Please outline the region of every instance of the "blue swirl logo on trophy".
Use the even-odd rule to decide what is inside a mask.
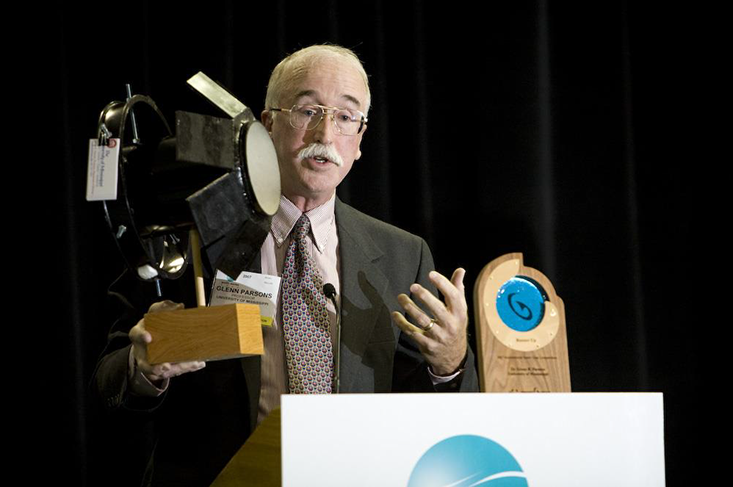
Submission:
[[[414,467],[408,483],[408,487],[468,487],[472,486],[493,487],[528,487],[527,478],[519,464],[512,454],[501,445],[485,437],[474,435],[459,435],[440,441],[425,452]]]
[[[547,298],[545,291],[537,282],[526,276],[514,276],[503,284],[498,291],[496,301],[497,312],[502,321],[513,330],[520,332],[526,332],[534,329],[541,323],[545,312],[545,302]]]

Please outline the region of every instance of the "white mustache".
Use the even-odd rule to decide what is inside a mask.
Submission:
[[[311,143],[298,153],[298,158],[302,159],[319,157],[327,159],[331,162],[340,167],[344,164],[343,160],[338,152],[330,145],[326,145],[318,143]]]

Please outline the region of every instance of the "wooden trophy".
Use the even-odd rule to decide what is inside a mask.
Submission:
[[[198,308],[146,314],[145,325],[153,339],[148,348],[149,361],[153,363],[219,359],[263,353],[263,347],[259,307],[253,303],[206,307],[203,285],[201,251],[205,251],[209,267],[237,277],[256,257],[279,205],[281,188],[277,155],[269,134],[250,109],[214,80],[199,71],[186,83],[215,108],[221,116],[175,111],[175,133],[153,100],[146,96],[133,94],[128,84],[126,101],[111,101],[100,114],[96,139],[91,139],[88,164],[87,201],[101,201],[108,227],[129,269],[144,281],[159,284],[161,280],[180,278],[186,270],[190,244],[196,279]]]
[[[552,284],[543,274],[536,270],[523,265],[522,253],[510,253],[493,260],[479,274],[474,290],[480,386],[482,392],[570,392],[571,388],[564,308],[563,302],[556,293]]]
[[[151,364],[199,360],[203,361],[225,359],[253,355],[263,355],[264,349],[259,306],[252,304],[235,304],[207,307],[205,297],[198,232],[192,228],[190,235],[194,268],[197,303],[199,307],[166,312],[148,313],[144,316],[146,329],[151,335],[152,341],[148,346],[148,359]]]

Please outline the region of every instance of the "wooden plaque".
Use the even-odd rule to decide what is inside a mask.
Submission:
[[[239,303],[229,305],[193,308],[166,312],[150,313],[145,315],[145,327],[152,337],[152,341],[148,346],[148,359],[151,364],[197,360],[214,360],[263,354],[263,342],[259,306]]]
[[[512,253],[499,257],[488,264],[480,273],[474,288],[478,356],[481,392],[571,392],[564,308],[563,302],[556,293],[552,284],[543,274],[536,270],[523,265],[522,253]]]

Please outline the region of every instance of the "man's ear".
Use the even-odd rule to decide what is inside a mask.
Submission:
[[[273,113],[269,110],[263,110],[261,114],[261,121],[262,123],[270,134],[271,134],[272,130],[273,118]]]
[[[359,139],[359,144],[358,146],[356,155],[355,160],[359,160],[362,154],[360,147],[363,135],[365,134],[367,128],[365,124],[364,128],[360,134],[358,135]]]

